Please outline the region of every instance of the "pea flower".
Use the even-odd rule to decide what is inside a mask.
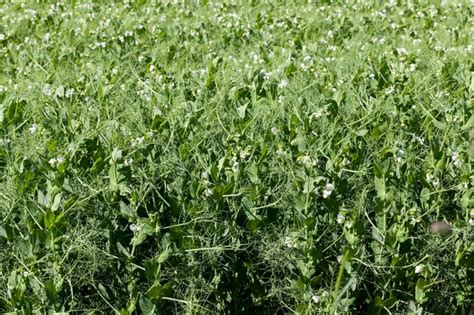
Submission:
[[[459,153],[458,151],[454,151],[451,156],[451,158],[453,162],[453,163],[456,167],[460,167],[462,164],[462,162],[460,158],[459,157]]]
[[[30,128],[29,129],[30,134],[32,134],[36,133],[37,129],[38,129],[38,125],[36,124],[32,124]]]
[[[64,163],[65,159],[63,157],[59,156],[60,157],[50,159],[48,162],[52,167],[56,167]]]
[[[279,85],[278,83],[278,88],[283,89],[287,87],[288,85],[288,81],[284,79],[285,80],[280,81]]]
[[[399,163],[401,161],[405,153],[405,151],[401,149],[400,148],[397,152],[396,159]]]
[[[343,224],[345,221],[345,216],[341,213],[340,213],[337,215],[337,219],[336,220],[338,224]]]
[[[325,189],[323,191],[323,198],[325,198],[325,199],[329,197],[332,193],[334,189],[334,185],[331,183],[327,183]]]
[[[422,272],[424,268],[424,265],[417,265],[415,268],[415,273],[418,274]]]

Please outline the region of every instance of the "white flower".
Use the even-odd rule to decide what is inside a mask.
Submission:
[[[421,143],[419,144],[424,144],[424,139],[423,137],[415,136],[414,135],[412,142],[416,142],[414,141]]]
[[[72,96],[74,93],[74,89],[72,88],[68,89],[67,89],[65,93],[66,98],[68,98],[72,97]]]
[[[326,186],[326,190],[331,191],[335,190],[334,189],[334,185],[331,183],[327,183]]]
[[[51,96],[53,92],[51,85],[47,84],[43,87],[42,91],[43,93],[43,94],[47,96]]]
[[[29,132],[32,134],[36,133],[37,129],[38,129],[38,125],[36,124],[32,124],[30,128],[29,127]]]
[[[138,223],[139,224],[131,224],[129,228],[130,228],[131,231],[135,233],[136,232],[140,231],[142,228],[142,224]]]
[[[419,11],[416,13],[416,16],[419,18],[423,18],[425,15],[423,12]]]
[[[332,193],[334,189],[334,185],[331,183],[327,183],[325,189],[323,191],[323,198],[325,198],[325,199],[329,197]]]
[[[311,118],[320,118],[322,116],[322,112],[323,111],[319,110],[315,112],[314,111],[311,115]]]
[[[405,151],[401,149],[400,148],[397,152],[396,158],[399,163],[402,159],[405,153]]]
[[[209,197],[213,195],[213,190],[209,188],[205,190],[205,194],[208,198]]]
[[[422,272],[424,267],[424,265],[417,265],[415,268],[415,273],[418,274]]]
[[[336,220],[338,224],[343,224],[345,220],[345,216],[341,213],[340,213],[337,215],[337,219]]]
[[[346,220],[345,225],[348,229],[351,229],[353,225],[353,222],[351,221],[347,221]]]
[[[459,158],[459,152],[457,151],[453,151],[455,152],[452,152],[451,158],[453,162],[453,163],[456,167],[460,167],[462,165],[462,161]]]
[[[274,135],[278,135],[279,131],[278,128],[274,127],[271,129],[271,131]]]
[[[240,151],[239,154],[241,160],[245,160],[249,155],[250,157],[250,149],[252,148],[249,147],[245,148],[246,149]]]
[[[277,155],[280,156],[284,156],[288,153],[280,147],[279,147],[277,151],[276,152]]]
[[[232,170],[234,173],[238,172],[240,164],[238,164],[240,163],[236,161],[233,163]]]
[[[312,302],[316,304],[320,302],[320,297],[316,295],[313,295],[311,298]]]
[[[288,236],[286,236],[284,242],[285,245],[289,248],[293,248],[297,247],[297,246],[292,237]]]
[[[131,142],[131,146],[134,147],[138,145],[140,145],[144,143],[144,137],[139,137],[135,139],[132,139]]]
[[[385,91],[385,95],[389,95],[393,93],[395,90],[396,89],[392,86],[388,87]]]
[[[351,161],[346,157],[344,157],[343,161],[343,165],[346,166],[351,164]]]
[[[409,66],[410,71],[413,72],[416,70],[416,64],[413,63],[412,62]]]
[[[129,158],[130,159],[126,159],[124,162],[124,165],[127,166],[128,166],[132,165],[133,161],[133,159]]]
[[[278,84],[278,88],[282,89],[287,87],[288,85],[288,81],[284,79],[285,80],[283,80]]]
[[[0,34],[0,41],[3,41],[4,40],[6,36],[4,34]]]
[[[431,182],[433,178],[433,175],[431,173],[427,173],[426,178],[428,182]]]
[[[60,156],[56,158],[51,158],[48,162],[52,167],[56,167],[64,163],[65,159],[62,157]]]
[[[407,50],[404,48],[397,48],[396,50],[398,55],[407,55]]]
[[[311,164],[312,160],[310,156],[306,155],[302,156],[301,156],[296,159],[300,162],[300,163],[305,165],[310,164]]]

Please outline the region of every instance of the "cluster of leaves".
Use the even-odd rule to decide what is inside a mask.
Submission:
[[[282,1],[203,1],[185,2],[130,0],[122,2],[9,2],[0,6],[0,288],[0,312],[43,312],[190,313],[259,313],[376,312],[452,313],[469,310],[473,302],[473,227],[474,75],[472,39],[472,4],[417,0],[415,4],[364,2],[343,5],[324,0],[317,4]],[[428,225],[437,219],[452,223],[452,233],[445,236],[429,234]]]

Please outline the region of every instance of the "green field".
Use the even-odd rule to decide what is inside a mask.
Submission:
[[[474,3],[467,1],[143,1],[5,1],[0,1],[0,313],[19,314],[75,313],[80,314],[407,314],[467,314],[474,311],[474,115]]]

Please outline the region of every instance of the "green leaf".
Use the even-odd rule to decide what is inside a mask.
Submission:
[[[441,130],[445,129],[445,125],[441,122],[435,119],[433,119],[433,123],[435,127]]]
[[[423,302],[425,298],[425,289],[428,285],[429,283],[423,279],[419,278],[417,281],[415,289],[415,300],[419,303],[423,303]]]
[[[305,194],[301,193],[295,197],[294,204],[295,208],[300,212],[305,210],[307,205],[306,203],[307,199],[307,197]]]
[[[45,227],[49,229],[52,227],[53,227],[55,220],[55,214],[49,209],[45,211],[44,218]]]
[[[0,238],[8,239],[8,236],[6,231],[1,225],[0,227]]]
[[[375,188],[378,196],[380,200],[385,200],[386,196],[386,190],[385,181],[383,177],[382,178],[375,176],[374,179]]]
[[[64,203],[64,210],[68,210],[69,209],[76,203],[79,198],[79,196],[77,195],[73,195],[73,196],[67,199]]]
[[[111,158],[114,163],[118,162],[122,157],[122,150],[118,149],[119,148],[114,148],[113,152],[112,153]]]
[[[119,172],[117,168],[116,164],[112,164],[109,170],[109,178],[110,182],[109,183],[109,187],[111,191],[115,191],[117,190],[119,185],[122,181],[124,178]]]
[[[258,220],[248,220],[246,224],[246,228],[252,232],[258,229],[261,224],[262,223]]]
[[[254,161],[246,168],[246,171],[252,183],[257,184],[259,183],[258,169]]]
[[[147,229],[142,226],[142,227],[138,233],[133,237],[131,241],[131,245],[136,246],[140,245],[141,244],[146,240],[147,236],[151,235],[152,233],[153,232],[149,230],[151,229]]]
[[[38,198],[37,196],[38,203],[46,208],[49,208],[50,206],[50,202],[48,196],[44,194],[41,190],[38,190]]]
[[[61,98],[64,96],[64,87],[65,86],[61,85],[55,90],[55,96]]]
[[[162,298],[163,297],[168,295],[171,289],[171,287],[170,283],[167,283],[162,286],[161,286],[157,283],[155,283],[147,292],[147,297],[151,300],[158,300]]]
[[[106,289],[103,285],[99,283],[97,289],[100,291],[101,295],[108,299],[110,298],[108,293]]]
[[[344,228],[343,231],[345,237],[349,244],[354,244],[355,240],[356,240],[355,235],[351,230]]]
[[[140,310],[143,312],[141,313],[147,315],[150,314],[155,314],[155,306],[150,300],[145,297],[141,297],[143,298],[140,298],[139,303]]]
[[[469,129],[474,128],[474,115],[471,115],[470,119],[468,120],[466,124],[461,127],[461,130],[464,131],[468,130]]]
[[[246,196],[245,195],[242,199],[242,202],[246,209],[249,210],[253,208],[254,207],[254,203]]]
[[[244,117],[245,119],[246,108],[247,110],[247,104],[246,104],[244,105],[243,105],[237,108],[237,111],[239,118],[243,119]]]
[[[161,264],[165,262],[169,257],[171,253],[171,250],[167,247],[160,255],[157,260],[158,263]]]
[[[48,299],[51,303],[55,303],[57,299],[57,293],[56,288],[53,282],[51,281],[47,281],[45,284],[45,289],[46,295]]]
[[[131,256],[127,249],[119,242],[116,243],[118,251],[120,252],[127,257],[130,258]]]
[[[121,200],[119,204],[120,208],[120,213],[125,217],[129,218],[129,219],[134,217],[134,214],[131,208],[126,204],[122,201]]]
[[[53,205],[52,203],[51,210],[54,212],[58,210],[60,206],[62,195],[63,194],[59,193],[54,197]]]
[[[425,187],[421,190],[420,195],[420,201],[425,202],[429,201],[430,197],[430,189],[426,187]]]
[[[28,283],[32,290],[35,294],[39,295],[43,294],[43,290],[42,283],[41,283],[36,279],[38,278],[31,277],[29,278],[28,279]]]
[[[8,281],[7,286],[9,291],[13,291],[16,288],[17,284],[17,274],[16,270],[13,270],[10,274],[8,278]]]

